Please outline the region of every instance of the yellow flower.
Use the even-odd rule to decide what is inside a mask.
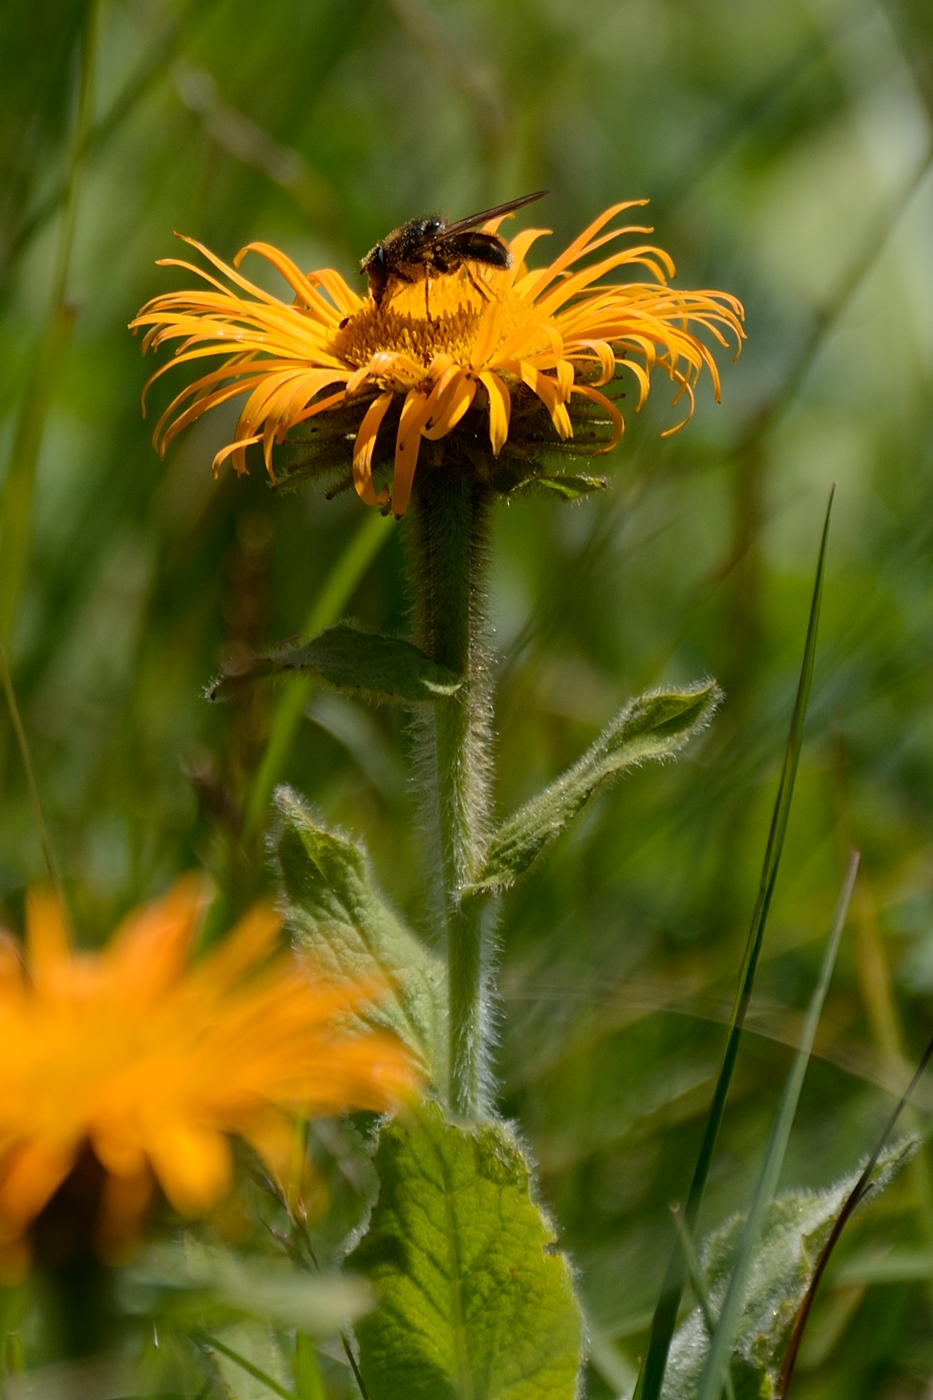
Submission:
[[[156,1183],[174,1208],[191,1216],[209,1211],[227,1191],[232,1179],[231,1134],[249,1141],[280,1177],[294,1145],[293,1120],[359,1107],[381,1110],[397,1100],[413,1082],[413,1070],[400,1045],[387,1036],[347,1031],[346,1014],[372,998],[378,988],[318,983],[295,956],[274,953],[281,920],[268,906],[257,906],[219,946],[191,965],[191,942],[203,904],[203,887],[196,878],[183,879],[166,898],[129,916],[103,952],[77,953],[71,948],[58,901],[47,893],[30,896],[25,968],[12,938],[0,942],[0,1259],[6,1273],[27,1262],[29,1227],[75,1174],[97,1178],[94,1221],[81,1227],[104,1258],[119,1254],[138,1232]]]
[[[493,459],[509,442],[513,407],[531,399],[561,442],[572,439],[574,398],[595,406],[612,429],[596,450],[609,451],[621,437],[625,421],[611,397],[601,392],[626,368],[636,380],[639,408],[648,394],[652,369],[667,373],[693,412],[693,389],[705,366],[719,398],[719,378],[712,352],[690,327],[705,329],[720,346],[733,337],[737,353],[743,337],[741,303],[724,292],[674,290],[666,284],[675,267],[665,251],[643,243],[618,249],[579,269],[578,262],[623,236],[652,232],[640,226],[605,228],[636,200],[606,209],[550,266],[529,271],[525,257],[544,230],[525,230],[509,241],[512,266],[439,275],[428,284],[400,285],[382,307],[354,292],[337,272],[327,269],[304,275],[284,253],[265,243],[250,243],[229,267],[203,246],[188,239],[233,287],[182,259],[163,260],[201,276],[211,289],[168,293],[148,301],[130,327],[147,328],[142,349],[180,339],[174,359],[156,372],[150,383],[172,365],[223,355],[222,363],[181,390],[159,419],[153,439],[162,452],[175,435],[209,408],[247,392],[233,441],[215,456],[214,470],[229,456],[238,473],[246,472],[245,448],[261,443],[267,469],[274,482],[273,449],[291,429],[317,416],[356,405],[359,418],[337,436],[353,438],[352,477],[359,496],[369,505],[387,506],[390,493],[373,485],[373,457],[379,431],[392,409],[395,433],[391,510],[400,518],[407,506],[422,443],[443,441],[479,407]],[[257,251],[278,269],[296,295],[289,305],[253,285],[237,271],[246,251]],[[642,267],[653,280],[642,283],[606,282],[606,276],[628,265]]]

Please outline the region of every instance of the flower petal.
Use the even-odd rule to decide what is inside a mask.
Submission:
[[[392,491],[392,510],[396,519],[400,519],[405,512],[409,502],[420,449],[422,429],[430,415],[431,407],[429,396],[418,390],[412,389],[407,395],[402,409],[397,436]]]
[[[460,369],[453,373],[434,403],[428,424],[422,429],[422,436],[430,440],[438,440],[453,430],[472,404],[477,389],[477,381],[468,371]]]
[[[48,1143],[33,1142],[23,1144],[9,1154],[4,1162],[0,1179],[0,1232],[11,1238],[17,1237],[44,1207],[69,1173],[77,1155],[77,1144],[70,1147]]]
[[[489,402],[490,430],[490,439],[493,455],[498,457],[507,439],[509,426],[511,401],[508,389],[499,376],[491,371],[480,373],[479,378],[487,390]]]
[[[613,423],[613,435],[609,443],[595,450],[593,455],[604,455],[613,449],[621,439],[624,432],[625,425],[623,416],[616,406],[609,398],[590,386],[575,385],[572,392],[579,394],[602,407],[610,417]]]
[[[164,1126],[149,1148],[149,1154],[156,1174],[168,1200],[183,1215],[198,1215],[210,1210],[228,1191],[232,1176],[232,1162],[229,1144],[223,1134],[213,1129],[186,1123],[178,1123],[171,1126]]]
[[[385,391],[370,404],[357,433],[353,456],[353,475],[355,488],[363,503],[372,506],[384,506],[388,500],[388,491],[384,487],[377,497],[372,484],[372,459],[379,428],[394,397],[392,391]]]

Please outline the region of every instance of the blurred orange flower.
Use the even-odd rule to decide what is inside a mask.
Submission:
[[[172,1206],[188,1216],[206,1212],[226,1194],[232,1179],[231,1134],[253,1144],[274,1174],[283,1175],[293,1153],[293,1121],[358,1107],[383,1110],[409,1091],[415,1075],[401,1045],[386,1035],[348,1032],[346,1014],[378,995],[379,988],[318,982],[296,956],[275,952],[281,919],[267,904],[255,907],[220,945],[192,964],[190,947],[204,901],[202,881],[190,876],[159,902],[130,914],[103,952],[81,953],[72,950],[58,900],[46,893],[33,893],[29,900],[26,967],[12,938],[0,936],[0,1243],[7,1274],[28,1260],[27,1229],[91,1152],[103,1178],[94,1243],[104,1258],[119,1254],[138,1231],[157,1183]]]
[[[526,230],[507,241],[512,266],[438,275],[427,284],[399,285],[381,306],[358,294],[331,268],[303,274],[284,253],[265,243],[249,243],[229,266],[200,244],[187,239],[233,286],[181,259],[162,260],[203,278],[207,288],[158,295],[144,306],[130,327],[146,329],[143,350],[180,339],[176,354],[149,382],[177,363],[202,364],[205,358],[224,356],[220,365],[195,379],[174,398],[157,423],[153,439],[162,452],[176,434],[212,407],[247,392],[232,441],[215,456],[214,471],[229,455],[237,472],[246,472],[245,448],[260,443],[273,481],[272,450],[296,424],[357,403],[352,464],[354,485],[365,504],[388,506],[388,489],[375,490],[371,473],[377,435],[391,408],[398,407],[391,506],[397,518],[406,510],[423,439],[436,442],[454,432],[474,403],[485,406],[489,449],[496,459],[508,440],[514,395],[531,396],[560,440],[573,438],[572,396],[596,406],[612,427],[608,440],[594,451],[606,452],[618,442],[625,424],[614,400],[600,392],[624,367],[636,381],[639,408],[647,396],[655,367],[671,378],[693,412],[693,388],[705,366],[718,399],[719,377],[712,351],[690,328],[701,328],[719,345],[742,342],[742,304],[724,291],[678,291],[666,285],[675,268],[667,252],[643,242],[616,250],[580,269],[575,264],[623,236],[652,232],[641,225],[604,230],[618,214],[644,201],[629,201],[604,210],[548,267],[529,270],[525,261],[532,244],[548,230]],[[290,305],[246,280],[237,270],[248,251],[256,251],[278,269],[296,295]],[[649,274],[648,282],[605,282],[606,275],[632,265]],[[496,232],[499,219],[488,222],[486,232]]]

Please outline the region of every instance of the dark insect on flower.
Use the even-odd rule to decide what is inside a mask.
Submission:
[[[376,244],[361,262],[361,272],[367,276],[371,295],[377,307],[382,306],[393,283],[415,283],[437,275],[450,274],[473,262],[507,270],[512,264],[507,244],[497,235],[478,231],[478,226],[492,219],[501,217],[543,197],[548,191],[542,190],[504,203],[449,225],[439,216],[412,220],[391,232],[382,242]],[[482,288],[466,267],[471,282],[482,292]],[[426,306],[429,292],[425,287]]]

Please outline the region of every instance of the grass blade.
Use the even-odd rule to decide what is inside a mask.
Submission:
[[[712,1310],[692,1236],[686,1225],[680,1205],[672,1207],[672,1214],[683,1251],[687,1273],[701,1312],[708,1335],[711,1341],[715,1334],[717,1325]],[[723,1386],[727,1400],[734,1400],[734,1387],[728,1369],[724,1375]]]
[[[871,1178],[886,1143],[933,1057],[933,1039],[930,1039],[912,1078],[887,1122],[877,1144],[855,1186],[846,1200],[817,1262],[809,1288],[794,1322],[782,1371],[778,1400],[786,1400],[803,1334],[820,1280],[846,1223],[860,1203],[872,1188]]]
[[[45,819],[28,744],[13,686],[5,649],[0,639],[0,679],[7,703],[29,789],[40,840],[50,878],[63,912],[68,919],[68,907],[66,903],[58,865]]]
[[[744,1299],[746,1286],[765,1211],[774,1196],[818,1026],[835,963],[859,864],[858,852],[853,852],[850,857],[836,909],[819,976],[808,1010],[800,1045],[786,1083],[750,1208],[738,1243],[732,1272],[700,1384],[698,1400],[719,1400]]]
[[[296,1396],[258,1366],[211,1334],[203,1333],[196,1337],[202,1347],[219,1352],[283,1400],[296,1400]]]
[[[0,504],[0,637],[10,640],[27,569],[32,531],[33,501],[37,466],[52,396],[69,347],[76,315],[66,299],[68,277],[73,247],[84,146],[92,115],[96,61],[99,0],[89,5],[80,54],[80,84],[72,147],[64,190],[64,208],[55,257],[49,318],[22,404]]]
[[[319,1369],[312,1339],[305,1333],[298,1331],[295,1340],[295,1364],[296,1400],[327,1400]]]
[[[385,543],[394,524],[391,517],[383,517],[376,511],[368,511],[365,518],[337,561],[308,616],[302,635],[303,639],[309,639],[337,620],[378,552]],[[294,679],[283,692],[275,712],[270,736],[252,786],[247,807],[244,830],[247,839],[258,830],[273,790],[281,777],[309,696],[316,683],[314,679]]]
[[[760,885],[745,951],[728,1040],[710,1108],[684,1214],[686,1226],[693,1234],[705,1191],[748,1010],[781,857],[797,771],[815,657],[833,493],[831,491],[822,534],[801,671],[773,816],[764,858]],[[648,1348],[634,1400],[659,1400],[670,1346],[685,1281],[685,1262],[678,1242],[673,1250],[653,1319]]]

